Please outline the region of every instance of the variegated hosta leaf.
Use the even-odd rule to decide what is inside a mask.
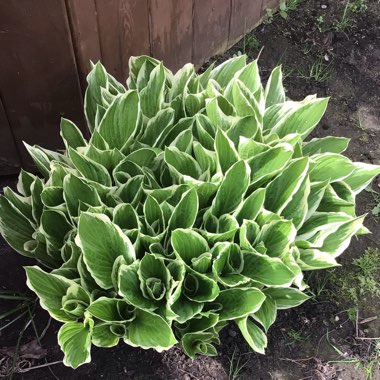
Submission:
[[[353,236],[369,232],[363,225],[364,216],[356,216],[355,198],[380,172],[379,166],[353,161],[342,155],[350,141],[343,137],[307,138],[323,116],[329,99],[310,96],[299,102],[286,99],[280,66],[274,69],[265,86],[261,83],[257,60],[247,64],[245,55],[231,59],[198,75],[190,63],[174,74],[158,60],[145,56],[131,58],[127,87],[116,81],[99,62],[91,66],[84,102],[90,137],[88,142],[74,122],[61,120],[61,134],[66,150],[57,152],[25,144],[44,180],[22,169],[17,186],[18,193],[7,187],[0,199],[0,232],[15,251],[38,261],[44,268],[26,267],[28,286],[38,295],[41,305],[54,318],[64,323],[58,334],[58,341],[65,355],[64,363],[74,368],[90,361],[90,346],[112,347],[123,341],[128,345],[164,351],[178,342],[187,356],[216,355],[220,329],[233,320],[252,349],[263,354],[267,344],[266,334],[280,310],[298,306],[307,300],[303,272],[339,266],[338,258],[348,246]]]

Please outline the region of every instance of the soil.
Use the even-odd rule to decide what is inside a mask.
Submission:
[[[7,371],[14,363],[14,379],[184,379],[219,379],[274,379],[283,380],[314,379],[321,380],[380,379],[375,343],[379,340],[366,339],[380,336],[380,299],[373,295],[365,295],[360,299],[356,318],[349,319],[346,310],[355,306],[349,296],[337,289],[335,280],[339,278],[350,280],[354,274],[353,259],[360,256],[369,247],[380,247],[380,218],[370,212],[375,205],[371,193],[363,192],[357,198],[358,214],[369,213],[365,224],[373,233],[353,240],[349,248],[339,260],[343,267],[330,272],[322,271],[310,279],[311,289],[315,292],[323,278],[327,279],[317,297],[298,308],[279,312],[277,323],[269,330],[269,345],[265,356],[254,354],[232,325],[222,331],[218,357],[198,357],[194,362],[175,348],[160,354],[150,350],[146,351],[121,344],[113,349],[92,349],[92,362],[74,371],[59,363],[48,367],[43,365],[63,360],[55,338],[60,324],[49,320],[47,313],[37,306],[31,308],[35,325],[29,323],[19,341],[20,332],[29,318],[22,317],[11,326],[0,332],[0,375],[7,377]],[[296,101],[312,93],[332,97],[326,114],[312,137],[331,135],[344,136],[352,139],[347,155],[354,160],[380,164],[380,3],[376,0],[350,2],[356,4],[366,3],[367,9],[352,15],[347,28],[342,31],[335,31],[336,20],[341,20],[347,1],[333,0],[304,0],[296,10],[288,12],[286,20],[277,14],[224,54],[213,59],[220,62],[239,52],[246,52],[253,60],[261,48],[260,65],[263,78],[267,78],[272,68],[279,64],[283,65],[287,95]],[[32,262],[16,254],[1,239],[0,244],[0,282],[2,290],[16,291],[35,298],[26,288],[23,266]],[[322,78],[311,78],[311,69],[316,62],[322,65]],[[14,301],[1,301],[0,314],[18,304]],[[15,187],[16,177],[1,178],[1,185]],[[17,344],[22,352],[22,360],[13,361],[12,357]],[[33,326],[40,334],[45,330],[39,346]],[[27,366],[44,366],[23,373]],[[372,185],[379,191],[379,178]],[[372,373],[367,369],[372,365]]]

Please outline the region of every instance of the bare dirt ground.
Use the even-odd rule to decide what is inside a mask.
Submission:
[[[161,354],[128,347],[122,344],[113,349],[92,349],[92,362],[74,371],[60,364],[46,365],[63,359],[55,338],[60,324],[49,321],[47,314],[32,302],[28,303],[34,323],[28,313],[20,315],[29,308],[23,307],[17,315],[22,316],[9,327],[2,328],[16,316],[0,319],[0,378],[9,376],[9,370],[13,369],[15,379],[184,379],[210,379],[297,380],[301,379],[334,380],[379,380],[380,339],[373,339],[380,337],[380,312],[379,282],[380,253],[375,249],[380,247],[380,211],[376,207],[380,200],[376,193],[365,191],[358,198],[358,214],[369,213],[365,224],[373,233],[354,240],[340,260],[342,267],[331,271],[322,271],[309,277],[311,300],[297,309],[280,312],[276,324],[269,330],[269,346],[265,357],[253,353],[234,327],[227,327],[221,336],[220,356],[213,358],[198,357],[194,362],[175,348]],[[218,62],[245,51],[253,60],[261,50],[260,65],[263,78],[268,77],[271,69],[279,64],[283,66],[287,96],[298,101],[309,94],[332,97],[327,112],[313,137],[332,135],[352,138],[347,154],[355,160],[380,164],[380,4],[378,0],[351,0],[348,6],[346,0],[303,0],[294,10],[288,9],[281,15],[268,16],[267,21],[223,55],[215,58]],[[3,289],[34,297],[27,289],[22,265],[29,264],[28,260],[17,255],[0,240],[0,285]],[[19,305],[20,301],[0,301],[0,314]],[[15,178],[1,178],[1,185],[15,186]],[[373,183],[373,189],[380,192],[379,179]],[[27,372],[21,373],[29,366],[43,366]]]

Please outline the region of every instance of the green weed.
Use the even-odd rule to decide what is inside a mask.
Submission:
[[[299,343],[305,340],[307,338],[303,335],[302,331],[299,331],[292,329],[287,332],[288,339],[289,337],[289,341],[286,345],[290,346],[291,345],[295,345],[293,344]]]
[[[352,1],[348,0],[343,11],[342,17],[338,20],[335,20],[333,25],[335,31],[340,32],[345,32],[345,31],[353,28],[356,24],[356,14],[361,13],[367,10],[367,5],[365,0],[354,0]]]
[[[378,272],[380,269],[380,250],[376,248],[368,248],[363,255],[359,258],[354,260],[353,263],[358,269],[358,273],[356,277],[359,284],[358,291],[361,296],[368,293],[376,296],[380,296],[380,288],[376,277]]]
[[[228,357],[229,363],[229,371],[228,376],[229,380],[237,380],[240,378],[241,374],[242,371],[247,364],[248,360],[243,361],[241,355],[237,354],[237,349],[235,345],[235,347],[231,357],[229,359]]]
[[[251,51],[259,50],[261,46],[261,44],[259,40],[255,35],[256,34],[251,33],[244,36],[243,43],[244,43],[243,48],[243,53],[245,53]]]
[[[301,72],[300,73],[299,77],[307,80],[316,82],[318,83],[322,83],[328,80],[330,76],[330,64],[326,64],[323,59],[322,57],[318,57],[315,61],[310,64],[306,73],[305,74]]]
[[[289,12],[291,12],[297,9],[299,6],[301,2],[301,0],[289,0],[287,1],[282,1],[279,6],[279,14],[282,18],[287,19],[289,14]]]

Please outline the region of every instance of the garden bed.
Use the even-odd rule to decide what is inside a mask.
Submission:
[[[128,347],[122,343],[112,349],[92,348],[92,362],[74,371],[62,364],[44,365],[63,360],[56,339],[59,323],[49,321],[47,313],[34,303],[34,295],[26,289],[23,266],[32,262],[17,255],[1,240],[0,253],[3,264],[0,268],[0,282],[3,290],[14,291],[31,298],[18,314],[26,313],[10,326],[0,331],[0,366],[0,376],[10,368],[20,372],[28,366],[43,366],[24,373],[15,373],[13,378],[40,379],[130,378],[135,379],[302,379],[372,379],[380,377],[377,367],[380,356],[380,340],[366,338],[380,337],[380,298],[377,292],[376,282],[380,280],[379,266],[380,260],[376,248],[380,248],[380,210],[376,207],[380,200],[376,193],[365,191],[358,198],[358,214],[369,213],[365,224],[373,233],[353,240],[349,248],[339,260],[344,267],[315,274],[309,279],[311,300],[299,308],[279,312],[278,320],[269,332],[269,345],[265,356],[253,353],[235,327],[227,327],[221,334],[222,343],[218,350],[220,356],[213,358],[199,357],[192,362],[177,347],[161,354]],[[263,77],[268,76],[272,68],[281,62],[286,76],[285,87],[290,98],[300,100],[305,94],[316,93],[320,96],[332,96],[324,119],[314,133],[314,137],[333,135],[352,138],[347,155],[357,161],[380,164],[380,51],[379,47],[380,29],[380,9],[378,1],[351,1],[351,6],[345,1],[308,1],[302,2],[295,10],[287,9],[280,15],[268,15],[266,22],[222,56],[215,58],[219,62],[245,51],[252,59],[262,50],[259,63]],[[1,301],[0,313],[20,305],[20,300]],[[1,178],[1,185],[15,187],[16,178]],[[380,192],[378,179],[374,181],[373,189]],[[12,319],[2,319],[2,327]],[[20,354],[18,359],[12,354],[16,351]],[[27,326],[20,340],[18,335]],[[32,320],[28,310],[35,316]],[[41,340],[39,347],[37,335]]]

